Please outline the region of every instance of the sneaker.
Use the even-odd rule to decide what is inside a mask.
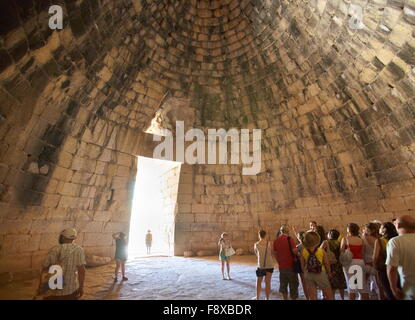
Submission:
[[[122,279],[122,281],[127,281],[128,279],[128,278],[124,276]]]
[[[114,278],[114,283],[115,283],[119,280],[117,278]]]

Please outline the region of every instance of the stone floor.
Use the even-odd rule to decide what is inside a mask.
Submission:
[[[225,300],[229,299],[236,300],[251,299],[255,294],[255,277],[256,260],[255,256],[241,256],[232,258],[231,273],[233,280],[221,280],[220,267],[217,257],[191,258],[175,257],[152,257],[135,259],[127,262],[127,271],[128,281],[121,283],[113,283],[113,264],[104,266],[87,269],[84,299],[133,299],[146,300],[167,299],[171,300],[192,299],[212,299]],[[37,285],[37,280],[32,280],[15,283],[11,283],[0,287],[0,299],[32,299]],[[278,272],[274,272],[272,283],[272,299],[281,299],[278,289]],[[299,295],[304,298],[302,290]]]

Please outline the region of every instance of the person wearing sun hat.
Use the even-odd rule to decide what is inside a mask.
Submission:
[[[333,294],[329,280],[329,277],[331,273],[329,260],[324,250],[319,247],[320,242],[320,238],[319,234],[313,231],[308,231],[303,236],[303,244],[304,248],[301,255],[301,260],[302,268],[304,271],[304,278],[308,294],[309,300],[317,300],[317,288],[320,288],[323,292],[324,297],[329,300],[333,300]]]
[[[318,233],[313,231],[308,231],[303,234],[303,241],[302,241],[304,248],[312,250],[318,246],[320,242],[320,237]]]
[[[68,229],[64,229],[60,234],[63,238],[70,240],[75,240],[77,236],[77,232],[76,229],[72,228],[66,228]]]
[[[73,228],[68,228],[61,231],[59,235],[59,244],[50,249],[43,263],[43,268],[41,271],[41,280],[43,273],[49,272],[50,265],[58,265],[62,268],[63,276],[63,288],[51,290],[53,294],[43,298],[47,300],[76,300],[83,296],[83,291],[85,275],[85,267],[86,263],[84,251],[80,246],[74,243],[74,241],[77,237],[77,231]],[[40,296],[41,286],[41,281],[37,292]]]

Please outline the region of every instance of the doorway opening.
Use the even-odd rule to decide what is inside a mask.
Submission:
[[[130,258],[152,255],[173,255],[174,249],[174,224],[181,163],[172,161],[162,160],[143,157],[138,157],[137,168],[137,173],[134,191],[133,204],[130,223],[128,251]],[[150,252],[148,252],[146,239],[149,230],[152,236]]]

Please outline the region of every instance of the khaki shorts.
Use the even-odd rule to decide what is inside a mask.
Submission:
[[[317,287],[321,289],[327,289],[331,288],[331,285],[326,272],[324,271],[320,273],[313,273],[305,272],[304,275],[305,285],[308,286]]]

